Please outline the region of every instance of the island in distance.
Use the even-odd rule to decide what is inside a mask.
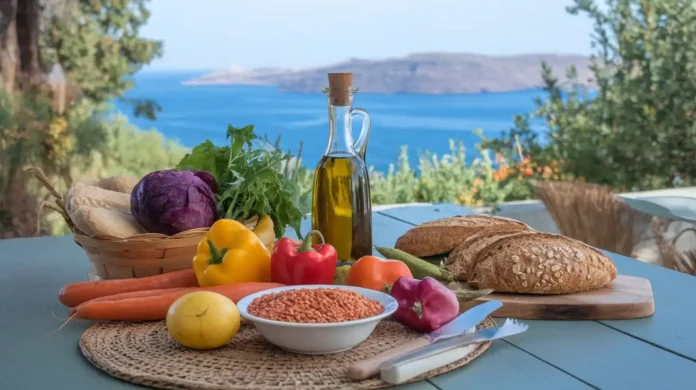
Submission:
[[[260,68],[248,70],[233,68],[211,72],[183,82],[186,85],[260,85],[277,86],[280,90],[290,92],[318,92],[327,85],[326,74],[330,72],[350,72],[354,74],[353,85],[363,92],[382,93],[442,94],[500,92],[542,87],[541,64],[544,60],[553,70],[554,75],[562,82],[566,80],[566,70],[573,65],[577,69],[579,82],[589,85],[592,74],[589,68],[590,61],[588,57],[577,55],[545,54],[529,54],[502,56],[495,56],[461,53],[420,53],[403,57],[377,60],[353,59],[340,63],[326,66],[300,69]]]

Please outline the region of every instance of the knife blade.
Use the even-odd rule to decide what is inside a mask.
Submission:
[[[491,300],[476,306],[459,315],[459,316],[442,327],[424,336],[432,343],[453,337],[459,336],[477,325],[489,315],[502,306],[502,302],[497,300]]]
[[[528,326],[513,319],[507,319],[503,325],[499,327],[486,329],[443,340],[397,356],[381,364],[380,369],[380,378],[387,383],[394,384],[402,383],[431,370],[448,365],[465,357],[476,349],[477,345],[482,342],[503,338],[526,331]]]
[[[379,374],[379,368],[382,363],[392,358],[422,347],[427,346],[437,341],[457,337],[469,331],[477,325],[493,312],[502,306],[502,302],[497,300],[491,300],[476,306],[461,314],[453,320],[439,329],[428,334],[424,335],[398,347],[383,352],[375,357],[365,360],[357,362],[348,367],[347,372],[347,376],[353,380],[362,380]]]

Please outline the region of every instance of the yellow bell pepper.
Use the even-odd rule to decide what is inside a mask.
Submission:
[[[271,253],[257,235],[241,223],[230,219],[222,219],[215,222],[198,245],[197,253],[193,259],[193,266],[199,285],[203,287],[248,282],[270,282],[271,264]]]

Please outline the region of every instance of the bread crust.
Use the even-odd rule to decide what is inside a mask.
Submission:
[[[523,230],[520,226],[514,225],[492,225],[468,237],[450,253],[445,262],[446,267],[455,277],[458,280],[466,282],[468,277],[472,273],[476,258],[479,252],[487,246],[501,238],[514,235],[534,233],[527,230]]]
[[[522,230],[532,231],[531,227],[517,220],[501,217],[485,215],[467,215],[440,219],[424,223],[409,230],[395,241],[395,248],[399,249],[418,257],[426,257],[450,253],[456,248],[468,237],[487,227],[501,225],[518,227]]]
[[[489,244],[478,253],[470,276],[467,281],[471,286],[480,289],[492,289],[497,292],[504,292],[534,294],[562,294],[586,291],[601,288],[616,278],[617,270],[611,259],[591,246],[565,236],[547,233],[525,233],[500,238]]]

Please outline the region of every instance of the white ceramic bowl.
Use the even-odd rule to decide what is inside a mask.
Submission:
[[[300,285],[281,287],[267,290],[250,295],[239,301],[237,305],[242,317],[251,321],[267,341],[287,351],[302,354],[329,354],[347,350],[361,343],[369,337],[379,322],[393,313],[398,307],[397,301],[389,295],[378,291],[357,287],[333,285]],[[369,299],[378,301],[385,309],[382,313],[372,317],[351,321],[332,323],[297,323],[276,321],[257,317],[248,313],[248,306],[258,297],[271,293],[302,288],[307,289],[328,288],[348,290],[358,293]]]

